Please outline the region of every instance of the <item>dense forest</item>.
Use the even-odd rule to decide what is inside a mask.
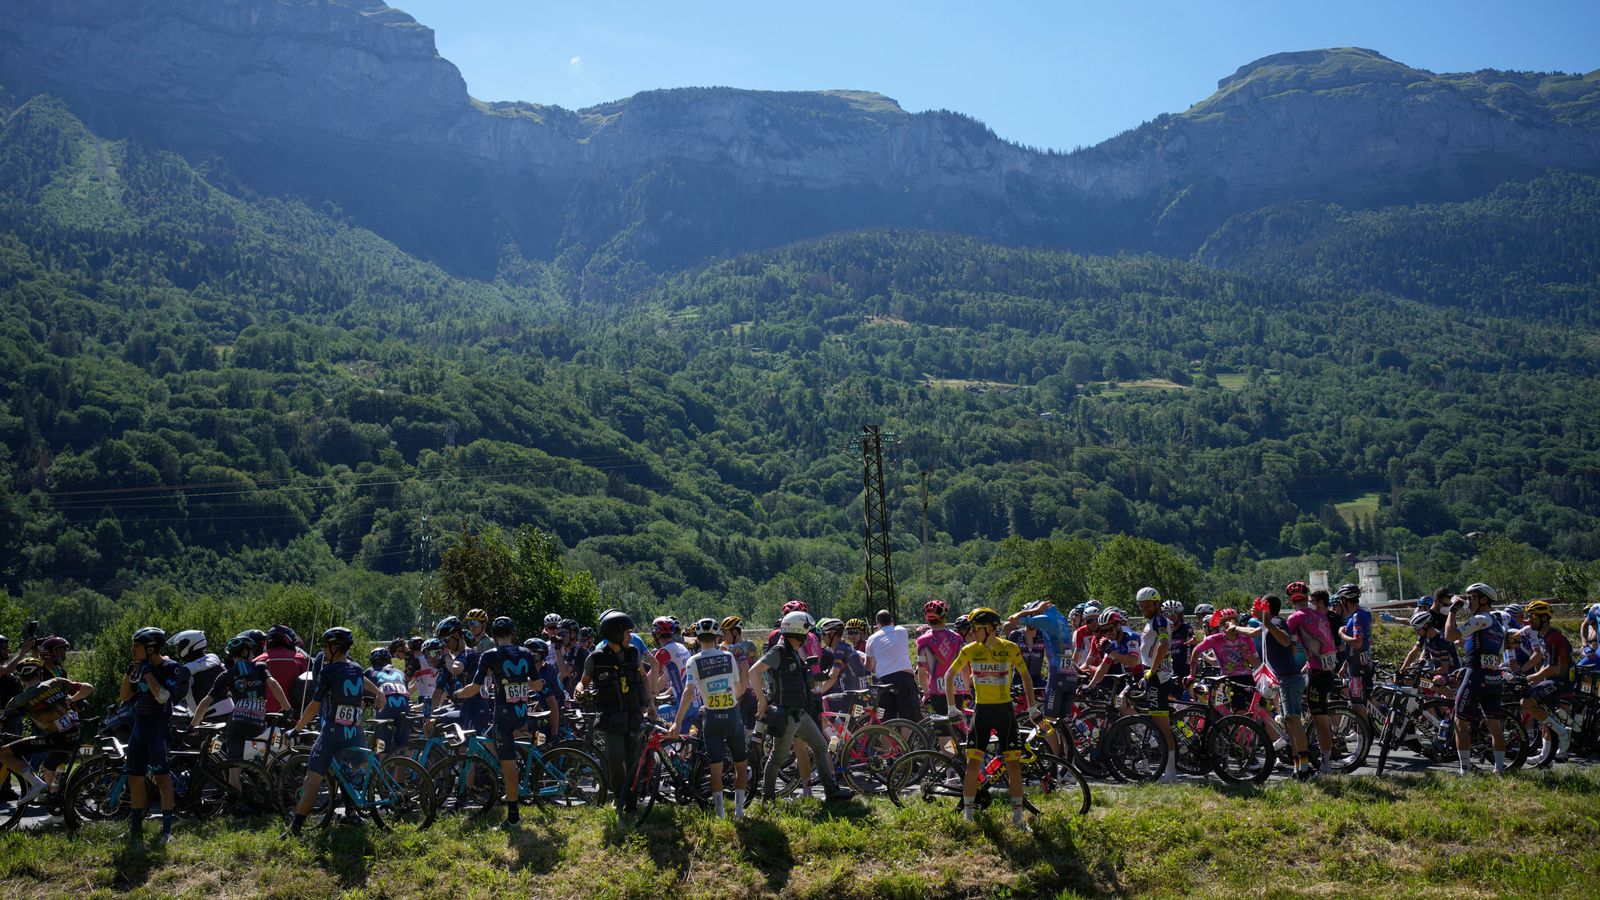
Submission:
[[[1192,263],[1157,257],[1087,258],[917,232],[848,233],[660,277],[538,262],[486,283],[457,279],[344,222],[338,210],[262,198],[158,148],[98,139],[57,102],[37,97],[5,117],[0,142],[0,578],[18,605],[45,610],[52,630],[87,636],[151,592],[227,594],[296,582],[362,609],[371,630],[408,628],[423,616],[442,560],[465,541],[533,542],[593,580],[594,604],[769,616],[787,595],[850,611],[860,591],[861,461],[846,441],[868,422],[895,433],[888,457],[897,569],[905,592],[1018,600],[1069,582],[1091,591],[1122,583],[1108,573],[1140,556],[1111,536],[1133,535],[1188,596],[1260,589],[1311,567],[1345,570],[1344,554],[1404,550],[1408,588],[1492,572],[1524,592],[1588,594],[1600,559],[1600,435],[1592,428],[1600,382],[1600,332],[1594,324],[1600,233],[1597,183],[1556,172],[1473,203],[1401,211],[1279,210],[1239,224]],[[1296,253],[1248,250],[1248,229],[1281,237],[1293,216]],[[1497,257],[1474,237],[1492,220],[1514,248]],[[921,472],[930,491],[927,576],[921,555]]]

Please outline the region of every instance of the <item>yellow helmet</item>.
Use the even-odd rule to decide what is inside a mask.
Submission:
[[[1553,608],[1546,600],[1534,600],[1525,605],[1524,611],[1525,615],[1529,617],[1540,616],[1553,617]]]
[[[481,609],[472,609],[466,614],[466,619],[471,620],[475,620],[484,623],[488,623],[488,617],[487,612]]]
[[[1002,620],[998,613],[989,607],[980,607],[971,611],[967,616],[972,625],[987,625],[993,627],[997,627],[1001,624]]]

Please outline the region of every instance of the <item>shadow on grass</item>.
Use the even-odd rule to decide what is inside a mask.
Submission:
[[[517,856],[511,867],[512,871],[527,869],[541,873],[552,871],[559,863],[562,852],[568,841],[569,829],[548,809],[541,806],[523,810],[522,824],[508,833],[508,843]]]
[[[761,871],[766,880],[768,889],[776,893],[782,893],[787,885],[795,862],[788,835],[779,824],[764,818],[749,818],[738,822],[735,826],[743,858]]]
[[[148,880],[151,869],[165,858],[164,846],[150,844],[148,836],[144,842],[122,839],[120,848],[112,855],[111,864],[116,873],[113,883],[114,888],[120,892],[133,890],[145,885]]]
[[[1019,894],[1055,894],[1065,891],[1088,897],[1117,896],[1120,892],[1116,868],[1111,859],[1097,854],[1083,852],[1070,825],[1054,817],[1036,821],[1033,834],[1027,834],[1013,826],[1003,810],[992,815],[979,817],[977,825],[994,848],[1007,859],[1012,870],[1023,874],[1029,883],[1019,886]]]
[[[370,874],[372,861],[376,857],[371,831],[375,826],[368,824],[347,824],[335,823],[324,829],[318,829],[312,843],[323,868],[333,874],[342,888],[350,889],[362,887]]]

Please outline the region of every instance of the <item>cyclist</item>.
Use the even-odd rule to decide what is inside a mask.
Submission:
[[[1193,612],[1201,629],[1201,640],[1216,630],[1210,623],[1215,619],[1215,609],[1212,604],[1202,603],[1196,605]]]
[[[1447,690],[1449,677],[1461,667],[1455,643],[1445,639],[1441,629],[1435,627],[1435,618],[1431,609],[1419,607],[1408,622],[1418,638],[1401,665],[1402,670],[1424,662],[1428,663],[1435,689],[1442,692]]]
[[[1045,639],[1047,673],[1042,714],[1052,724],[1045,738],[1053,753],[1062,755],[1060,725],[1070,717],[1077,690],[1078,673],[1075,664],[1074,629],[1069,621],[1051,601],[1041,600],[1006,619],[1004,627],[1010,629],[1019,621],[1038,631]]]
[[[1170,718],[1172,702],[1178,691],[1171,655],[1170,623],[1161,612],[1162,598],[1154,587],[1144,587],[1137,592],[1136,599],[1140,612],[1147,620],[1140,638],[1138,652],[1144,675],[1144,689],[1151,716],[1167,746],[1167,762],[1160,779],[1160,783],[1175,783],[1178,779],[1176,765],[1176,742],[1172,732]]]
[[[916,638],[918,663],[916,675],[925,700],[938,715],[948,715],[950,710],[946,705],[946,693],[943,688],[946,673],[964,644],[963,637],[946,624],[947,607],[944,601],[932,598],[923,604],[924,617],[930,626],[929,632]],[[954,693],[959,698],[970,699],[970,690],[964,677],[958,675]]]
[[[167,641],[167,650],[170,656],[184,665],[189,671],[189,688],[185,695],[177,704],[193,711],[201,699],[209,696],[211,687],[224,668],[221,658],[208,652],[207,638],[202,630],[185,630],[174,635]],[[220,715],[231,714],[232,699],[227,698],[212,705],[212,711]]]
[[[1042,686],[1046,683],[1044,667],[1047,655],[1046,646],[1046,638],[1040,632],[1035,624],[1026,621],[1022,621],[1022,627],[1017,627],[1009,620],[1002,626],[1007,630],[1004,636],[1013,643],[1017,644],[1022,653],[1026,669],[1035,684]]]
[[[674,733],[681,733],[692,698],[703,698],[699,731],[710,774],[710,788],[716,817],[725,816],[723,781],[724,760],[731,757],[735,768],[735,800],[734,819],[744,819],[748,784],[748,754],[744,725],[737,701],[743,694],[742,675],[733,654],[718,648],[717,642],[721,629],[713,618],[701,618],[695,626],[699,650],[686,661],[685,702],[679,705],[673,728]]]
[[[1199,671],[1201,657],[1209,652],[1216,660],[1221,674],[1233,686],[1230,692],[1230,707],[1233,712],[1242,713],[1248,709],[1254,689],[1254,673],[1261,663],[1255,642],[1237,627],[1238,612],[1231,608],[1225,608],[1214,613],[1208,625],[1213,630],[1190,651],[1190,671]]]
[[[1333,742],[1328,709],[1336,689],[1335,674],[1339,665],[1337,647],[1326,611],[1315,608],[1303,582],[1294,582],[1287,589],[1294,612],[1288,617],[1286,631],[1295,639],[1305,655],[1305,679],[1304,702],[1312,717],[1322,751],[1318,775],[1330,774]],[[1302,778],[1309,776],[1309,750],[1305,759],[1297,759],[1297,770],[1305,773]]]
[[[431,719],[434,702],[434,695],[438,686],[438,676],[444,644],[436,638],[429,638],[420,642],[419,648],[415,654],[415,669],[409,676],[410,688],[422,706],[424,720]]]
[[[542,638],[534,637],[524,642],[523,646],[533,658],[535,670],[534,685],[527,706],[530,719],[540,711],[549,712],[542,725],[535,723],[530,725],[532,731],[545,737],[546,743],[552,743],[559,739],[562,719],[562,706],[567,698],[557,666],[548,661],[551,649],[549,643]]]
[[[1544,648],[1544,666],[1527,678],[1531,693],[1522,703],[1523,710],[1537,721],[1543,734],[1546,727],[1557,739],[1556,761],[1564,762],[1567,756],[1571,735],[1568,727],[1550,713],[1570,691],[1570,675],[1572,656],[1570,643],[1561,631],[1552,625],[1553,609],[1546,600],[1534,600],[1527,604],[1525,611]]]
[[[652,693],[657,694],[664,690],[670,690],[671,704],[675,706],[681,703],[684,685],[684,667],[690,655],[688,650],[677,638],[679,624],[671,617],[658,617],[652,623],[652,637],[656,644],[653,654],[656,678],[651,687]]]
[[[906,718],[915,721],[921,718],[920,700],[913,670],[916,661],[910,635],[907,629],[894,623],[893,615],[886,610],[881,610],[875,615],[878,629],[868,638],[865,649],[870,670],[875,677],[880,688],[878,703],[883,719]]]
[[[159,789],[162,811],[162,828],[158,841],[163,844],[170,840],[176,797],[168,765],[171,714],[174,701],[187,691],[188,671],[182,664],[163,656],[167,634],[161,629],[146,626],[132,636],[132,663],[120,686],[119,701],[133,701],[134,722],[126,759],[130,804],[130,840],[142,841],[142,823],[147,813],[146,777],[154,778]]]
[[[1074,633],[1074,645],[1076,649],[1074,657],[1074,667],[1081,671],[1092,671],[1098,667],[1100,657],[1099,644],[1100,625],[1098,621],[1103,609],[1097,604],[1091,601],[1083,610],[1083,622]]]
[[[1583,645],[1590,648],[1600,648],[1600,603],[1594,603],[1587,611],[1584,619],[1580,627],[1580,638]]]
[[[586,659],[577,692],[587,695],[592,689],[597,719],[594,730],[607,771],[608,783],[615,787],[617,809],[630,809],[634,800],[626,787],[628,774],[639,753],[639,737],[644,717],[655,718],[655,710],[647,689],[649,677],[644,668],[640,651],[630,640],[633,621],[626,613],[610,608],[599,620],[599,633],[604,641]]]
[[[1492,741],[1496,774],[1505,774],[1505,743],[1500,717],[1502,686],[1500,664],[1505,632],[1500,620],[1491,614],[1493,602],[1498,599],[1493,587],[1483,583],[1474,583],[1467,588],[1464,597],[1454,597],[1448,609],[1444,639],[1463,642],[1466,671],[1455,699],[1455,741],[1461,775],[1468,775],[1474,770],[1470,759],[1472,745],[1471,730],[1473,723],[1484,719]]]
[[[748,677],[748,672],[756,657],[757,651],[754,642],[743,638],[742,633],[742,619],[737,615],[730,615],[719,623],[721,638],[720,648],[732,654],[739,666],[743,691],[738,699],[742,718],[747,730],[754,728],[755,718],[756,698]]]
[[[388,647],[375,647],[369,653],[369,668],[363,673],[378,686],[381,696],[374,717],[374,739],[382,742],[385,756],[404,749],[410,740],[409,693],[403,670],[393,665],[393,653]]]
[[[809,613],[796,610],[785,615],[779,626],[783,639],[758,660],[750,669],[750,679],[757,693],[757,717],[768,717],[768,697],[761,678],[763,673],[771,671],[776,693],[768,728],[773,737],[771,756],[765,761],[763,797],[770,801],[775,793],[776,779],[797,738],[808,746],[828,801],[849,799],[855,792],[837,782],[819,726],[811,713],[811,671],[801,654],[813,623]],[[796,755],[801,784],[809,783],[811,765],[807,757]]]
[[[1345,583],[1336,590],[1334,597],[1343,620],[1336,634],[1346,650],[1347,694],[1355,711],[1371,725],[1372,721],[1368,706],[1369,693],[1376,676],[1376,667],[1371,648],[1372,613],[1360,606],[1361,590],[1357,584]]]
[[[1012,675],[1020,673],[1025,704],[1030,710],[1034,704],[1033,684],[1017,645],[999,636],[1002,621],[998,613],[988,607],[979,607],[969,614],[975,640],[961,649],[947,674],[945,688],[947,703],[954,706],[956,674],[969,673],[974,692],[974,713],[966,751],[966,769],[963,782],[962,816],[972,822],[978,784],[990,735],[997,737],[1007,773],[1014,824],[1025,830],[1030,830],[1024,820],[1023,787],[1020,768],[1021,741],[1011,695]]]
[[[552,612],[545,615],[542,622],[542,631],[539,636],[548,642],[553,642],[558,639],[562,620],[560,615]]]
[[[299,836],[336,754],[361,744],[363,736],[361,721],[361,705],[364,694],[378,701],[381,691],[348,656],[354,641],[352,631],[342,627],[331,627],[321,635],[322,664],[315,678],[311,699],[295,724],[294,731],[303,731],[312,719],[319,719],[319,733],[310,752],[301,794],[288,829],[281,837]]]
[[[491,736],[502,770],[507,827],[516,826],[520,821],[519,781],[516,734],[526,729],[530,704],[538,687],[536,683],[541,671],[532,653],[515,642],[515,623],[510,617],[502,616],[494,619],[489,630],[496,646],[482,654],[472,681],[454,693],[458,701],[481,696],[486,679],[493,675],[493,729]]]
[[[291,627],[278,623],[267,630],[266,637],[266,649],[254,660],[265,664],[274,679],[289,692],[290,703],[281,705],[269,693],[267,713],[281,712],[297,704],[303,706],[305,691],[299,680],[310,669],[310,658],[299,647],[298,637]]]
[[[265,730],[268,701],[270,697],[282,708],[287,708],[288,701],[282,686],[272,677],[266,664],[255,660],[260,648],[253,636],[242,633],[228,641],[225,648],[231,662],[213,682],[210,690],[193,712],[192,724],[198,725],[214,704],[225,697],[231,701],[232,708],[224,735],[224,752],[228,759],[243,760],[246,742],[257,737]]]
[[[441,675],[441,687],[452,696],[463,687],[474,682],[481,655],[475,647],[467,643],[462,623],[454,616],[449,616],[437,623],[434,635],[442,641],[445,651],[443,655],[444,666]],[[484,697],[473,694],[457,702],[460,726],[483,735],[489,732],[490,709]],[[483,614],[481,610],[474,610],[468,615]],[[445,674],[449,675],[448,685],[443,683]]]
[[[37,658],[43,663],[49,676],[55,678],[67,678],[65,663],[66,655],[71,646],[68,640],[59,636],[49,636],[40,641]]]
[[[1161,614],[1169,622],[1171,646],[1170,658],[1172,662],[1174,683],[1178,685],[1183,698],[1187,700],[1188,694],[1186,688],[1190,674],[1190,652],[1194,644],[1195,639],[1193,627],[1185,621],[1185,612],[1182,602],[1175,600],[1166,600],[1161,605]]]
[[[1139,651],[1139,637],[1126,629],[1126,615],[1117,607],[1107,607],[1101,613],[1098,620],[1098,635],[1095,639],[1099,652],[1099,658],[1086,689],[1092,692],[1107,675],[1119,675],[1126,674],[1135,678],[1142,677],[1143,671]],[[1131,715],[1133,710],[1127,699],[1126,690],[1118,699],[1122,713]]]
[[[867,686],[868,673],[865,655],[844,639],[845,622],[831,617],[819,623],[823,646],[822,668],[825,679],[817,692],[822,696],[825,708],[832,709],[843,708],[842,700],[844,692],[862,690]]]
[[[1283,720],[1294,750],[1296,778],[1310,777],[1308,762],[1309,753],[1303,719],[1306,677],[1303,671],[1304,661],[1282,615],[1282,600],[1275,595],[1266,595],[1258,603],[1261,624],[1256,632],[1261,638],[1267,681],[1276,682],[1284,714]],[[1304,582],[1295,582],[1288,585],[1291,594],[1299,592],[1304,597]]]
[[[49,789],[54,797],[62,787],[55,783],[55,771],[77,751],[80,742],[79,723],[72,705],[86,699],[94,690],[93,685],[51,676],[43,662],[34,658],[28,658],[15,665],[14,672],[22,690],[9,699],[4,708],[5,715],[23,714],[33,723],[34,736],[13,741],[0,748],[0,772],[14,773],[27,787],[19,801],[17,808],[26,807]],[[41,767],[43,778],[27,761],[36,754],[42,754]]]
[[[485,629],[489,622],[488,613],[482,609],[476,609],[468,610],[464,623],[464,645],[480,654],[494,647],[494,641]],[[470,678],[470,674],[464,677]]]

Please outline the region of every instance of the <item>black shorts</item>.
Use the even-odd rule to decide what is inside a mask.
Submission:
[[[880,688],[878,702],[882,718],[886,719],[899,718],[907,718],[915,721],[921,718],[920,695],[911,672],[903,671],[884,676],[879,679]]]
[[[1047,678],[1043,712],[1044,717],[1057,720],[1066,718],[1070,715],[1076,696],[1078,681],[1076,675],[1054,670]]]
[[[266,722],[248,719],[235,718],[228,721],[224,733],[224,755],[231,760],[243,759],[246,743],[250,740],[259,737],[266,729]]]
[[[1334,671],[1329,670],[1313,670],[1308,673],[1308,677],[1304,700],[1306,708],[1311,715],[1315,716],[1328,714],[1336,691]]]
[[[1168,716],[1172,708],[1172,699],[1178,694],[1178,684],[1175,679],[1162,680],[1157,677],[1145,679],[1145,689],[1146,699],[1152,716]]]
[[[527,727],[527,720],[511,714],[496,716],[491,736],[495,745],[496,756],[501,762],[518,760],[518,752],[515,735]]]
[[[52,770],[65,763],[78,748],[80,743],[80,731],[75,727],[70,730],[54,734],[36,735],[11,742],[5,745],[5,749],[9,751],[17,758],[23,760],[37,754],[44,754],[44,759],[40,768]]]
[[[701,738],[707,763],[711,765],[721,764],[729,758],[736,763],[745,763],[748,758],[747,744],[743,718],[739,709],[735,707],[726,713],[704,713],[701,724]]]
[[[1003,757],[1008,760],[1020,758],[1021,742],[1017,721],[1012,705],[1008,703],[993,704],[977,704],[974,708],[971,731],[968,736],[966,754],[968,759],[983,759],[991,734],[996,734]]]
[[[1455,711],[1458,718],[1463,721],[1475,721],[1479,719],[1499,719],[1501,715],[1502,685],[1500,678],[1480,669],[1468,669],[1456,693]]]
[[[1247,713],[1255,692],[1254,680],[1249,676],[1229,676],[1227,680],[1232,685],[1229,702],[1231,711],[1235,713]]]

